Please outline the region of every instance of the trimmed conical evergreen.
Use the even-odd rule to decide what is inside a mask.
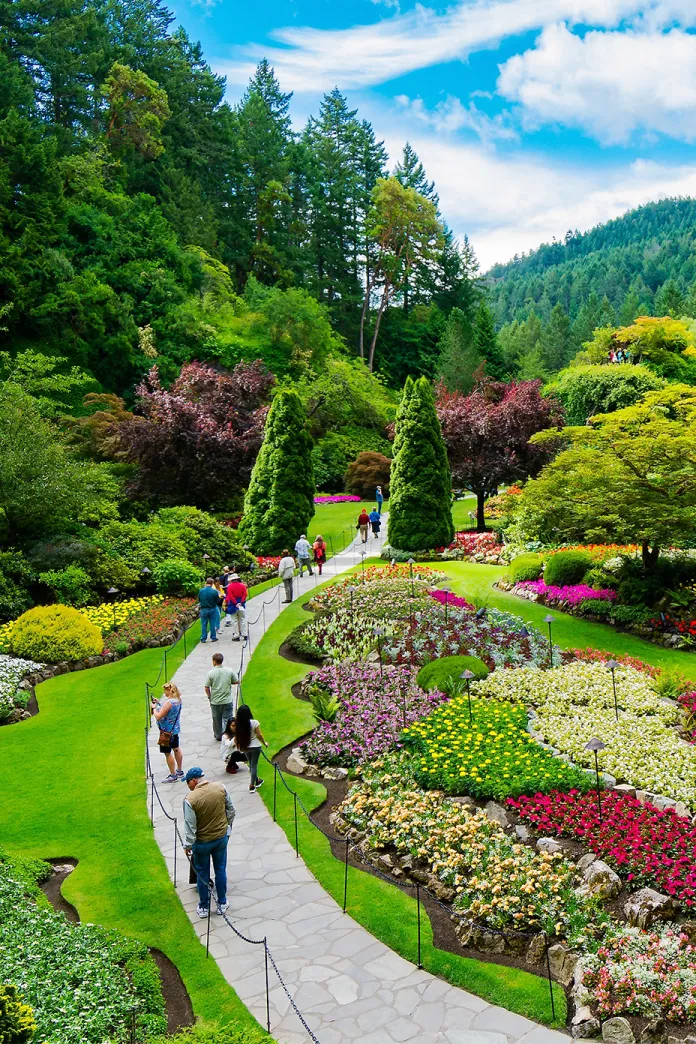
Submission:
[[[395,428],[394,453],[391,475],[388,533],[390,545],[401,550],[412,551],[449,545],[453,538],[454,532],[451,509],[451,475],[431,387],[426,378],[421,377],[417,382],[407,380]]]
[[[266,420],[264,440],[254,467],[245,500],[243,521],[240,525],[240,533],[256,554],[273,554],[294,546],[301,533],[305,532],[314,513],[314,480],[311,456],[312,440],[306,429],[306,413],[299,397],[295,391],[281,391],[274,400]]]

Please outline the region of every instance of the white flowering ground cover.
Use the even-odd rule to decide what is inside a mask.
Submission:
[[[43,665],[29,660],[20,659],[0,654],[0,722],[6,720],[15,708],[26,706],[28,695],[25,690],[18,690],[18,685],[25,676],[41,669]]]

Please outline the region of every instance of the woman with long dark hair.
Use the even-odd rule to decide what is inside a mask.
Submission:
[[[263,784],[263,780],[258,777],[257,769],[262,745],[269,747],[261,731],[259,721],[252,717],[252,713],[248,705],[242,703],[238,708],[235,720],[235,744],[238,751],[246,754],[249,765],[250,775],[250,783],[249,790],[252,792]]]

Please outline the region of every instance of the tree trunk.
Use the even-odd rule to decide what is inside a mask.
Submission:
[[[643,566],[646,573],[653,572],[658,560],[660,552],[660,547],[656,545],[651,548],[648,541],[644,540],[641,546],[641,550]]]
[[[476,493],[477,499],[477,532],[483,532],[486,530],[485,519],[485,514],[484,507],[486,495],[484,491],[480,491]]]
[[[382,296],[376,320],[374,332],[370,346],[368,363],[370,372],[372,372],[374,367],[374,357],[381,319],[387,302],[387,297],[386,288]]]
[[[368,311],[370,288],[368,283],[362,308],[359,331],[359,357],[364,360],[364,329]]]

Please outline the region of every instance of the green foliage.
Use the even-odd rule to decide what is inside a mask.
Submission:
[[[11,651],[13,655],[39,662],[55,663],[64,661],[73,662],[102,652],[103,642],[100,630],[75,608],[59,605],[38,606],[25,612],[16,622],[11,635]]]
[[[518,556],[510,562],[509,572],[509,576],[512,583],[537,580],[541,575],[543,567],[543,560],[541,554],[531,553],[525,553]]]
[[[19,387],[34,399],[41,414],[49,418],[71,412],[82,403],[84,395],[93,391],[97,386],[97,382],[77,367],[68,367],[64,357],[49,357],[33,350],[19,352],[14,358],[7,352],[0,352],[0,380],[9,382]]]
[[[450,393],[457,391],[465,395],[471,392],[475,383],[475,376],[482,366],[483,360],[475,341],[473,325],[468,316],[458,308],[454,308],[448,318],[438,345],[439,355],[436,372],[436,377]]]
[[[249,552],[244,550],[238,534],[234,529],[219,522],[210,514],[193,507],[174,507],[161,509],[155,516],[158,521],[176,531],[186,545],[189,557],[196,564],[204,564],[203,555],[207,554],[210,560],[208,568],[217,569],[225,565],[235,566],[239,569],[247,569],[253,560],[253,556]]]
[[[158,1036],[149,1039],[149,1044],[271,1044],[272,1040],[262,1029],[245,1027],[243,1030],[232,1027],[220,1028],[207,1027],[199,1024],[195,1026],[187,1028],[174,1035]]]
[[[156,565],[153,571],[153,581],[158,592],[168,594],[194,594],[201,588],[204,577],[201,570],[186,560],[178,559],[167,559]]]
[[[591,587],[597,589],[616,589],[617,585],[617,579],[613,574],[605,572],[602,567],[596,566],[586,572],[583,579],[586,584]]]
[[[597,414],[609,413],[635,404],[649,391],[663,387],[665,382],[645,366],[625,363],[610,365],[590,365],[574,366],[562,371],[550,389],[561,399],[566,412],[567,423],[577,425],[584,424],[588,418]]]
[[[14,986],[0,984],[0,1044],[27,1044],[32,1038],[37,1028],[37,1024],[30,1006],[22,1002],[21,996]]]
[[[391,452],[391,447],[387,440],[379,437],[375,431],[368,429],[351,429],[341,433],[327,433],[312,449],[312,458],[315,480],[317,489],[331,493],[343,492],[346,472],[350,465],[359,456],[379,458],[391,463],[386,454]]]
[[[696,331],[692,320],[677,320],[670,317],[654,318],[640,316],[630,326],[616,329],[612,325],[595,330],[593,339],[583,346],[583,350],[577,357],[578,364],[607,362],[607,354],[613,350],[629,351],[633,363],[642,363],[658,375],[668,379],[690,383],[696,378]]]
[[[377,485],[381,486],[385,498],[389,498],[391,468],[392,460],[379,453],[364,452],[359,454],[357,458],[348,465],[345,475],[345,488],[348,493],[359,496],[364,500],[374,500]]]
[[[391,474],[389,535],[390,544],[403,550],[415,550],[448,545],[452,541],[454,532],[451,509],[451,480],[447,454],[435,408],[434,398],[429,382],[423,377],[414,383],[409,378],[405,386],[402,402],[396,422],[394,446],[394,459]]]
[[[627,626],[640,625],[645,623],[654,615],[653,611],[649,610],[643,604],[633,605],[629,604],[625,605],[617,605],[613,603],[608,603],[611,607],[611,615],[616,623],[620,625]],[[639,599],[650,595],[650,587],[644,587],[640,589]],[[619,591],[621,594],[621,587]]]
[[[546,584],[561,587],[569,585],[579,584],[592,564],[592,556],[587,552],[569,550],[556,553],[547,557],[544,572],[544,580]]]
[[[336,697],[332,697],[327,689],[318,685],[310,685],[307,691],[311,703],[314,716],[317,722],[326,722],[331,723],[335,720],[341,706],[339,701]]]
[[[31,570],[25,558],[20,552],[14,550],[0,553],[0,621],[13,619],[32,606],[32,599],[27,589],[31,576]]]
[[[463,687],[465,683],[460,680],[461,673],[469,669],[474,675],[476,680],[485,678],[489,675],[489,670],[485,663],[477,657],[469,656],[445,656],[429,663],[420,669],[417,678],[418,685],[425,690],[437,689],[444,691],[443,686],[448,682],[454,682]]]
[[[38,579],[50,589],[57,602],[77,607],[88,605],[93,600],[94,594],[91,584],[91,577],[82,567],[75,565],[69,565],[62,570],[50,570],[39,574]]]
[[[284,390],[279,393],[274,400],[266,420],[264,440],[255,465],[246,497],[240,533],[257,554],[271,554],[293,546],[301,533],[305,532],[314,513],[313,497],[315,490],[311,456],[311,439],[306,429],[306,413],[296,392]]]
[[[692,682],[678,669],[673,668],[661,671],[653,681],[653,687],[660,697],[674,699],[693,688]]]
[[[588,615],[598,617],[602,619],[610,619],[614,614],[614,602],[603,599],[584,599],[578,603],[578,610],[580,615]]]
[[[166,93],[144,72],[135,70],[115,61],[104,84],[104,93],[108,106],[106,114],[106,138],[109,148],[115,156],[125,157],[135,152],[146,159],[156,159],[165,150],[161,139],[163,123],[172,116]]]

